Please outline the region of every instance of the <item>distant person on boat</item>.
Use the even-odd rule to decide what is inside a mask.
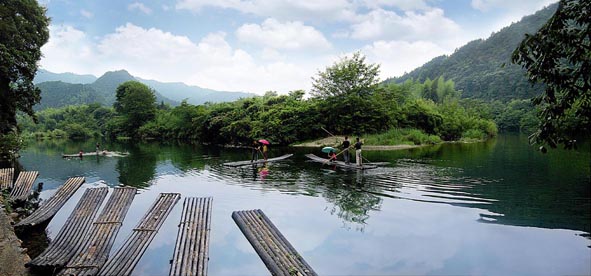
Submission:
[[[350,163],[350,157],[349,153],[350,141],[348,140],[348,136],[345,136],[345,138],[343,142],[342,143],[343,151],[343,155],[345,163],[348,164]]]
[[[83,150],[80,150],[79,153],[80,160],[81,159],[83,158],[83,154],[84,154]]]
[[[252,153],[251,162],[256,161],[258,160],[260,149],[260,145],[255,139],[253,142]]]
[[[99,154],[100,150],[100,143],[97,142],[96,145],[96,150],[97,156]]]
[[[363,143],[361,142],[359,137],[356,138],[356,144],[355,142],[354,146],[356,150],[356,162],[357,166],[362,166],[362,150],[361,150]]]
[[[265,162],[267,161],[268,148],[267,144],[262,143],[264,144],[262,146],[262,151]]]
[[[337,160],[337,156],[335,152],[332,150],[328,153],[329,161],[330,162],[332,162]]]

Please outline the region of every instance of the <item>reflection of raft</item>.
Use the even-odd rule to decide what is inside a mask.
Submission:
[[[293,154],[287,154],[279,157],[271,158],[270,158],[265,161],[264,159],[260,159],[251,162],[250,160],[246,161],[239,161],[235,162],[223,163],[224,166],[230,166],[234,167],[241,166],[249,165],[260,164],[267,162],[273,162],[283,160],[293,156]]]
[[[378,166],[374,165],[366,164],[360,167],[358,166],[354,163],[346,164],[345,162],[341,161],[329,161],[329,159],[322,158],[317,156],[313,154],[306,154],[305,156],[313,161],[329,165],[334,165],[342,168],[353,169],[358,169],[362,170],[378,168],[376,167]]]
[[[98,152],[91,152],[83,153],[82,156],[85,157],[92,156],[96,156],[117,157],[123,157],[128,155],[130,153],[124,152],[119,152],[105,151],[102,151]],[[73,158],[80,157],[80,154],[62,154],[63,159],[64,158]]]

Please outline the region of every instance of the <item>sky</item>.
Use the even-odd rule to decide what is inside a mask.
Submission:
[[[438,56],[452,54],[454,50],[475,39],[484,38],[557,0],[37,0],[47,8],[47,15],[51,18],[49,42],[42,47],[43,56],[39,67],[55,73],[69,72],[99,76],[108,71],[125,69],[135,76],[166,82],[179,82],[217,90],[262,93],[272,90],[284,94],[297,89],[310,90],[313,77],[344,57],[360,50],[369,63],[380,64],[380,80],[402,75]]]

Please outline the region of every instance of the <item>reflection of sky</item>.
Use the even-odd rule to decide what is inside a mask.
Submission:
[[[456,168],[444,168],[435,175],[430,165],[420,164],[414,166],[408,159],[393,167],[382,168],[365,173],[319,170],[317,164],[296,165],[297,159],[269,166],[269,175],[263,180],[250,168],[225,168],[218,165],[216,160],[199,168],[180,170],[172,161],[159,159],[149,177],[151,186],[138,191],[114,244],[111,255],[119,248],[160,192],[177,192],[184,196],[213,196],[209,270],[210,275],[267,275],[268,271],[230,216],[234,210],[262,209],[278,228],[319,275],[465,274],[522,275],[589,274],[591,258],[590,241],[580,236],[580,231],[513,226],[478,222],[482,214],[489,215],[488,204],[502,204],[482,187],[502,184],[479,179],[460,179],[462,171]],[[29,170],[34,168],[40,171],[39,181],[46,183],[41,197],[47,199],[68,176],[85,175],[88,181],[58,213],[48,226],[49,237],[54,238],[86,188],[106,185],[117,186],[119,177],[116,169],[117,159],[85,160],[65,160],[39,155],[24,155],[20,162]],[[184,199],[181,198],[134,270],[134,275],[164,275],[168,273]],[[366,208],[362,224],[346,219],[352,216],[350,208]],[[364,206],[355,200],[365,200],[372,205]],[[486,204],[467,204],[474,201],[481,201]]]

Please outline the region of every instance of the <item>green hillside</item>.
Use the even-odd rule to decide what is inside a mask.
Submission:
[[[49,81],[35,85],[40,88],[42,92],[41,94],[42,98],[41,103],[35,106],[36,111],[52,107],[61,107],[71,105],[87,104],[96,102],[101,103],[105,103],[106,101],[102,93],[98,93],[90,84],[74,84],[57,81]]]
[[[33,81],[36,85],[43,82],[54,81],[60,81],[68,83],[77,84],[89,84],[94,82],[97,78],[96,76],[88,74],[82,75],[71,73],[54,73],[43,69],[39,69],[36,73],[35,77]]]
[[[457,89],[462,91],[462,96],[466,98],[475,98],[487,100],[499,100],[506,101],[512,99],[523,99],[530,98],[538,94],[543,89],[541,85],[532,86],[528,81],[523,70],[520,66],[511,63],[511,55],[514,50],[523,39],[526,33],[535,33],[555,12],[558,5],[554,4],[532,15],[525,17],[520,21],[502,29],[484,40],[480,39],[472,41],[455,51],[452,55],[437,57],[420,67],[398,78],[389,79],[384,82],[395,82],[400,83],[410,79],[422,81],[428,78],[433,80],[441,76],[454,81]]]

